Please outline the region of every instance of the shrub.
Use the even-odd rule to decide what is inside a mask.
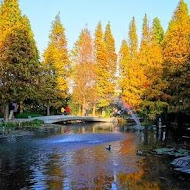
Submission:
[[[29,128],[34,129],[39,128],[43,123],[44,125],[44,121],[42,120],[34,119],[36,120],[22,122],[18,123],[19,122],[14,122],[0,123],[0,127],[10,128],[17,129],[22,129]]]
[[[21,114],[17,114],[16,117],[17,118],[24,118],[22,119],[27,118],[32,117],[30,118],[39,117],[42,116],[40,114],[32,113],[19,113]]]

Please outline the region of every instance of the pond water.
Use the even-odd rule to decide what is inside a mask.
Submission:
[[[120,189],[124,189],[139,190],[143,189],[148,190],[160,189],[175,190],[181,189],[185,190],[190,188],[190,183],[178,178],[169,167],[170,157],[157,156],[150,154],[144,157],[137,155],[137,150],[150,150],[153,146],[157,147],[161,143],[158,138],[155,132],[121,132],[120,128],[111,124],[99,123],[92,123],[90,124],[74,124],[66,126],[59,126],[52,128],[47,128],[25,136],[10,136],[0,139],[0,190],[35,189],[46,189],[59,190],[63,189],[67,190],[74,189],[111,189],[115,190]],[[106,149],[110,144],[111,150]]]

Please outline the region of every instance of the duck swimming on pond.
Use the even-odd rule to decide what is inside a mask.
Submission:
[[[108,145],[110,146],[105,148],[110,151],[111,149],[111,145]]]

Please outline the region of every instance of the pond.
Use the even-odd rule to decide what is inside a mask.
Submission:
[[[178,178],[169,167],[171,158],[164,156],[157,156],[150,154],[144,157],[137,154],[137,150],[148,150],[153,146],[157,147],[160,143],[155,132],[122,132],[120,128],[111,124],[99,123],[93,123],[89,124],[82,123],[63,126],[56,126],[52,128],[48,128],[22,136],[11,135],[5,138],[0,139],[0,190],[41,189],[62,189],[66,190],[75,189],[111,189],[115,190],[120,189],[143,189],[148,190],[161,189],[174,190],[182,189],[184,190],[189,189],[190,183]],[[111,144],[111,150],[105,149]]]

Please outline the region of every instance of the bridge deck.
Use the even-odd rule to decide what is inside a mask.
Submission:
[[[104,118],[98,117],[84,116],[80,116],[64,115],[56,115],[54,116],[45,116],[33,118],[28,119],[20,120],[21,122],[24,121],[31,121],[35,119],[43,120],[45,122],[43,123],[51,124],[60,122],[71,121],[76,121],[93,122],[104,122],[108,123],[115,122],[118,120],[115,118]],[[19,122],[19,119],[18,120]]]

